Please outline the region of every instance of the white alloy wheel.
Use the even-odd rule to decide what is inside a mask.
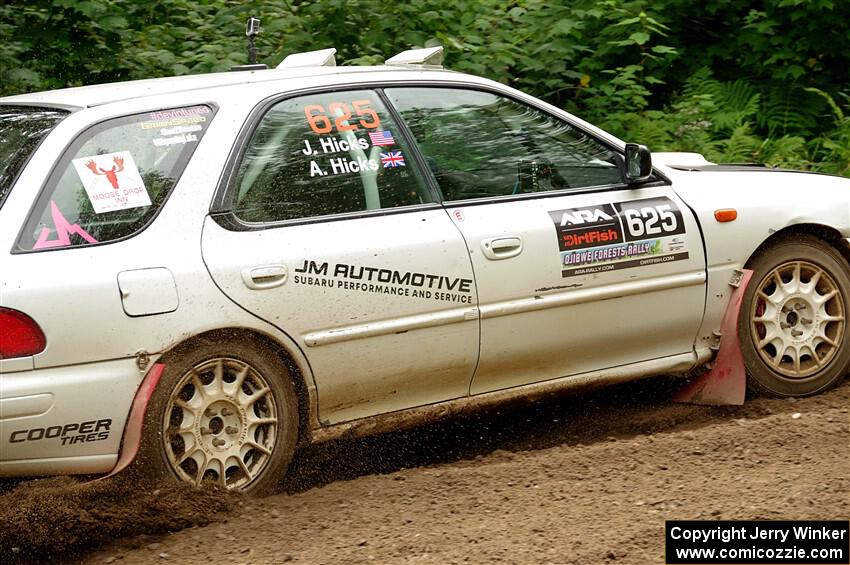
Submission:
[[[285,364],[263,345],[252,340],[233,341],[197,339],[162,358],[165,369],[147,411],[137,468],[145,476],[156,478],[175,478],[198,485],[204,482],[214,482],[228,489],[263,494],[274,491],[284,476],[295,449],[299,419],[297,399],[291,376]]]
[[[816,373],[833,359],[843,338],[846,326],[844,298],[830,274],[818,265],[805,261],[792,261],[781,264],[770,272],[759,284],[757,298],[753,305],[751,334],[761,358],[776,371],[790,378],[804,378]]]
[[[833,246],[813,235],[797,234],[779,240],[752,258],[748,265],[755,273],[745,293],[738,325],[741,349],[746,366],[750,391],[777,396],[803,396],[816,393],[835,384],[845,375],[850,364],[850,335],[847,330],[847,309],[850,297],[850,267],[844,256]]]
[[[189,370],[173,390],[164,415],[163,427],[166,454],[172,471],[184,480],[200,484],[202,480],[217,480],[223,487],[240,489],[252,482],[266,467],[273,449],[278,426],[278,411],[269,384],[257,370],[245,361],[229,358],[217,358],[205,362]]]

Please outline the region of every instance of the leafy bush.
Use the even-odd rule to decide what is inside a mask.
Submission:
[[[344,64],[374,64],[407,47],[441,44],[447,48],[447,67],[486,76],[528,91],[630,140],[646,143],[654,150],[696,150],[719,161],[750,161],[850,175],[850,86],[846,69],[850,66],[850,36],[839,22],[850,22],[850,3],[832,0],[582,0],[559,4],[541,0],[420,0],[414,3],[391,3],[380,0],[259,0],[244,6],[221,0],[164,0],[142,3],[131,0],[17,0],[0,5],[0,93],[11,93],[147,77],[219,71],[247,61],[243,25],[249,14],[262,17],[264,29],[257,42],[262,61],[274,66],[288,53],[334,46]]]

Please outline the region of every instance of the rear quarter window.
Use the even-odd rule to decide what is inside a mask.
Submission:
[[[144,229],[163,205],[207,128],[214,113],[214,108],[204,105],[136,114],[106,121],[87,129],[70,146],[51,175],[20,235],[15,251],[22,252],[82,246],[110,242],[128,237]]]

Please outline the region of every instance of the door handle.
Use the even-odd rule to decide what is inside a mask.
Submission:
[[[481,247],[484,256],[492,260],[498,260],[510,258],[519,255],[522,251],[522,239],[518,236],[501,236],[482,240]]]
[[[241,274],[244,283],[249,289],[260,290],[272,288],[279,286],[285,283],[287,279],[287,268],[283,265],[269,265],[265,266],[251,267],[243,269]]]

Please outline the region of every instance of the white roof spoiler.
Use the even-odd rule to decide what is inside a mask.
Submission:
[[[280,69],[314,66],[327,67],[336,66],[335,54],[337,50],[334,48],[291,54],[284,58],[283,61],[275,68]]]
[[[437,46],[435,47],[406,50],[386,60],[384,64],[391,65],[398,65],[419,66],[427,68],[442,68],[443,56],[443,46]]]

